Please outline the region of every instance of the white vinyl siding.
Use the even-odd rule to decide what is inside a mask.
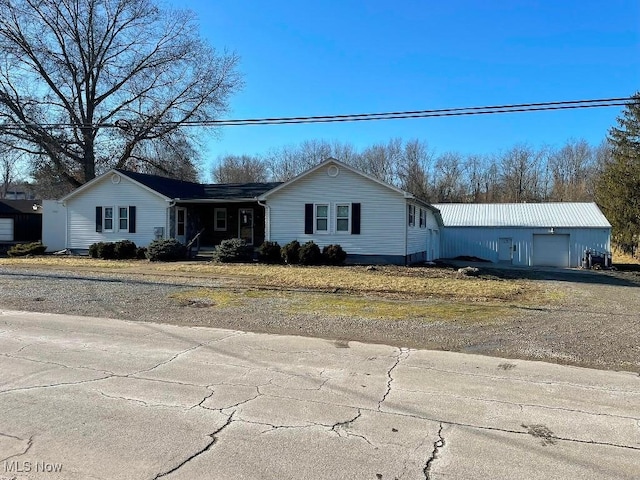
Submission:
[[[67,221],[67,248],[76,249],[87,249],[93,243],[101,241],[114,241],[126,239],[134,242],[139,246],[147,246],[154,238],[154,227],[163,227],[165,232],[169,232],[168,223],[168,213],[167,208],[170,204],[160,195],[154,193],[130,180],[122,174],[120,183],[113,183],[110,175],[106,175],[95,183],[66,201]],[[127,231],[118,231],[118,208],[136,206],[136,233],[131,233]],[[96,207],[103,207],[103,232],[96,232]],[[110,232],[104,222],[105,207],[113,208],[113,224]],[[127,215],[128,221],[131,215]]]
[[[338,176],[330,177],[327,173],[328,165],[298,180],[269,196],[266,202],[269,207],[269,232],[271,241],[277,241],[281,246],[296,239],[302,243],[312,239],[321,247],[331,244],[340,244],[348,254],[361,255],[406,255],[406,222],[407,202],[403,195],[347,169],[340,167]],[[333,231],[326,234],[305,234],[305,204],[330,204],[329,216],[335,216],[335,206],[357,203],[361,204],[361,234],[349,234]]]

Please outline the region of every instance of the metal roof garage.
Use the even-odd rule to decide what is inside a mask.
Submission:
[[[452,258],[463,256],[475,257],[494,262],[502,262],[520,266],[539,266],[576,267],[581,265],[585,250],[610,253],[611,226],[595,203],[567,203],[481,204],[434,204],[441,211],[444,227],[441,238],[441,258]]]

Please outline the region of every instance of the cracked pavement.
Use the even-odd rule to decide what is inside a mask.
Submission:
[[[341,343],[311,338],[1,310],[0,319],[0,480],[11,479],[302,479],[465,479],[469,478],[636,479],[640,468],[640,377],[632,373],[603,371],[535,362],[349,342]],[[62,466],[58,472],[46,471],[53,463]]]

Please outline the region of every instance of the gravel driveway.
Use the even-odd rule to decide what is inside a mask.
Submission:
[[[272,299],[267,295],[249,299],[240,306],[217,308],[213,305],[180,302],[170,296],[195,287],[222,287],[215,279],[165,278],[116,273],[102,274],[0,267],[0,308],[104,317],[143,321],[228,328],[259,332],[301,335],[334,339],[337,346],[351,340],[417,348],[458,351],[511,358],[531,359],[605,369],[640,372],[640,275],[632,272],[626,273],[503,270],[489,270],[490,274],[510,278],[525,278],[542,283],[544,287],[564,294],[561,301],[537,308],[514,308],[512,314],[497,321],[459,322],[454,320],[428,321],[409,319],[398,321],[378,319],[293,313],[282,307],[287,298]]]

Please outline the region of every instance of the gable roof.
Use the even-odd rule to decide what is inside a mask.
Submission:
[[[322,168],[332,163],[339,167],[347,170],[358,175],[383,186],[405,196],[405,198],[414,198],[413,195],[398,188],[350,166],[331,157],[324,161],[292,178],[276,187],[266,192],[260,196],[260,200],[266,199],[270,195],[304,178]]]
[[[129,171],[121,169],[113,169],[100,176],[93,179],[62,198],[61,201],[65,201],[81,192],[110,174],[117,173],[128,178],[138,185],[158,194],[168,200],[177,200],[189,202],[225,200],[230,201],[250,201],[281,184],[281,182],[257,183],[213,184],[202,184],[164,177],[156,175]]]
[[[350,166],[334,158],[330,157],[329,158],[315,166],[305,171],[293,178],[270,189],[258,197],[259,200],[266,200],[272,194],[294,183],[307,176],[332,163],[353,173],[389,189],[401,195],[406,199],[410,199],[422,206],[432,211],[437,221],[438,225],[443,226],[443,222],[438,208],[416,197],[412,194],[394,186],[375,177]]]
[[[445,227],[572,227],[595,228],[611,228],[611,225],[595,203],[560,202],[556,203],[542,203],[464,204],[458,203],[442,204],[433,205],[440,210]]]

